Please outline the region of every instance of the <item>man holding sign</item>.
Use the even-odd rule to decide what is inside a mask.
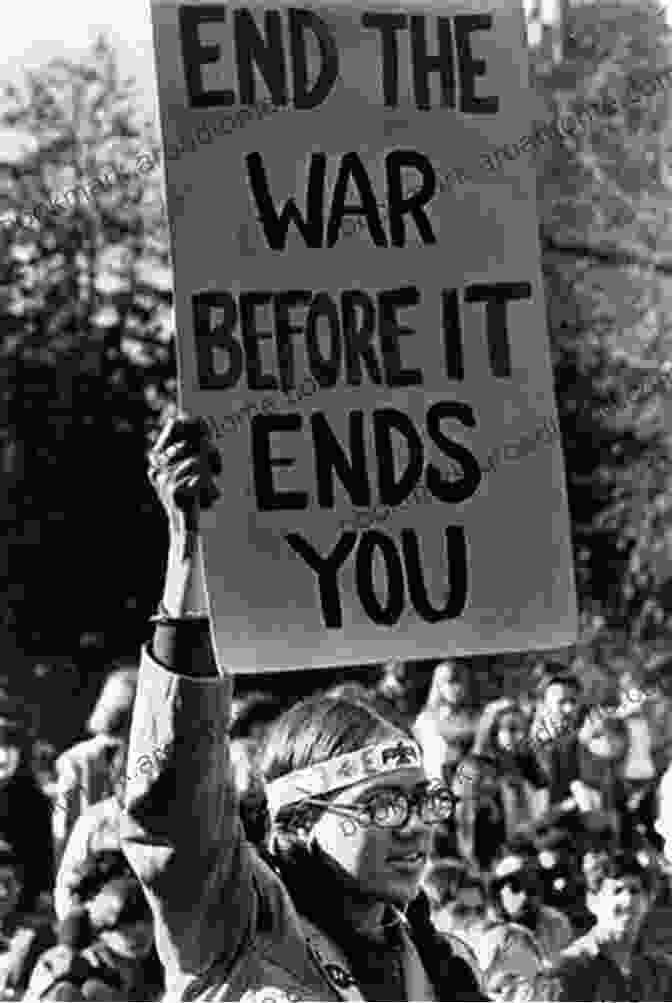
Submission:
[[[485,477],[479,458],[526,437],[555,414],[539,259],[534,172],[524,157],[488,176],[480,187],[447,188],[445,180],[456,152],[490,161],[489,151],[530,126],[522,12],[507,0],[436,7],[429,2],[405,11],[386,3],[364,10],[343,1],[304,9],[268,4],[240,9],[217,3],[152,0],[163,138],[167,147],[179,141],[178,126],[206,130],[223,109],[239,109],[241,127],[166,165],[167,201],[171,221],[181,405],[203,418],[225,446],[231,486],[226,512],[218,503],[201,531],[215,640],[236,673],[562,646],[576,640],[576,612],[561,448],[556,440]],[[389,512],[384,524],[353,530],[353,514]],[[291,646],[278,644],[279,625],[303,624]],[[280,112],[260,120],[250,111],[262,99]],[[249,412],[250,420],[232,429],[229,416]],[[295,391],[309,380],[316,390],[300,398]],[[235,587],[226,572],[237,567]]]
[[[123,835],[125,852],[143,884],[154,915],[157,947],[165,969],[168,998],[292,1003],[334,1000],[481,1000],[476,975],[431,925],[427,900],[417,892],[429,851],[432,827],[450,817],[455,803],[448,787],[427,781],[420,749],[411,736],[360,702],[328,696],[311,697],[287,711],[270,730],[263,768],[271,827],[270,850],[246,843],[237,807],[228,736],[231,717],[232,676],[217,666],[210,640],[199,538],[200,507],[212,504],[219,494],[212,477],[223,468],[201,424],[176,420],[167,425],[151,455],[150,477],[170,520],[170,544],[165,589],[153,639],[143,655],[132,730]],[[132,768],[159,746],[162,760],[149,772]]]

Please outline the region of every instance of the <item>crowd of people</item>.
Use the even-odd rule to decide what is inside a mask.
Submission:
[[[624,675],[620,695],[597,708],[585,699],[580,673],[552,659],[540,660],[534,691],[481,704],[465,663],[449,658],[435,664],[427,699],[417,705],[410,666],[394,661],[372,672],[370,684],[346,681],[289,706],[281,693],[234,694],[233,680],[211,646],[198,527],[200,512],[223,491],[222,462],[205,425],[178,417],[168,422],[150,456],[150,478],[169,518],[170,540],[164,594],[139,663],[111,670],[87,724],[88,736],[46,765],[38,755],[28,707],[8,692],[0,692],[0,995],[1,999],[114,1000],[199,999],[273,1003],[330,1000],[672,1000],[672,707],[663,690],[643,692]]]

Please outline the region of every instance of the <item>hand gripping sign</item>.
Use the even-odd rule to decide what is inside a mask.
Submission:
[[[524,156],[452,192],[443,182],[455,153],[475,159],[530,129],[522,11],[510,0],[414,0],[406,6],[387,0],[370,7],[341,0],[298,6],[152,0],[164,145],[174,146],[184,130],[213,138],[165,164],[174,269],[181,405],[208,420],[226,455],[227,488],[203,529],[205,566],[217,645],[233,672],[360,664],[383,659],[557,647],[576,640],[576,614],[561,447],[557,440],[485,475],[477,459],[526,438],[555,413],[538,247],[534,173]],[[236,115],[237,129],[224,132],[213,127],[223,114]],[[279,110],[272,115],[241,114],[262,101]],[[352,513],[388,512],[383,524]],[[309,380],[317,387],[308,397],[295,392]],[[250,416],[230,428],[235,413]]]

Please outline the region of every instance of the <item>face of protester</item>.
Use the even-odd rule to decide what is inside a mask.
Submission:
[[[14,869],[10,867],[0,867],[0,921],[3,920],[13,912],[17,905],[21,894],[22,886],[20,881]]]
[[[634,940],[649,907],[649,898],[639,877],[626,875],[622,877],[612,878],[605,878],[599,890],[589,897],[589,908],[596,918],[598,926],[602,932],[618,939],[626,938]]]
[[[445,704],[451,706],[460,706],[463,702],[465,698],[465,686],[459,670],[452,663],[442,663],[435,669],[435,678],[441,700]]]
[[[0,784],[6,783],[13,777],[17,770],[20,762],[21,754],[20,749],[15,745],[0,745]]]
[[[312,836],[324,852],[357,883],[361,892],[373,899],[403,907],[416,896],[429,852],[432,828],[421,821],[414,810],[403,829],[384,829],[374,825],[364,825],[331,811],[325,811],[312,829]],[[427,780],[424,770],[419,767],[408,767],[355,785],[333,798],[330,804],[346,807],[364,804],[373,793],[386,790],[412,793]]]
[[[554,683],[545,691],[544,704],[547,716],[556,729],[561,730],[571,727],[577,719],[579,702],[577,692],[574,687],[565,685],[561,683]]]
[[[525,722],[522,716],[514,712],[502,714],[498,722],[496,736],[496,743],[499,749],[505,752],[515,752],[521,748],[525,742],[527,732]]]

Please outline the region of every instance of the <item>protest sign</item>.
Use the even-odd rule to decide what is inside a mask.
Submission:
[[[301,8],[153,0],[153,16],[173,261],[181,405],[208,420],[224,456],[224,495],[204,527],[204,553],[210,603],[219,655],[235,673],[358,664],[385,659],[557,647],[575,640],[576,616],[562,456],[557,434],[539,443],[539,430],[556,422],[539,257],[534,173],[524,156],[503,167],[497,149],[529,128],[528,72],[522,12],[508,0],[358,6],[343,2]],[[452,189],[449,166],[471,156],[495,165],[490,182]],[[518,452],[485,476],[479,460],[513,444]],[[357,529],[352,512],[385,511],[385,521]]]

